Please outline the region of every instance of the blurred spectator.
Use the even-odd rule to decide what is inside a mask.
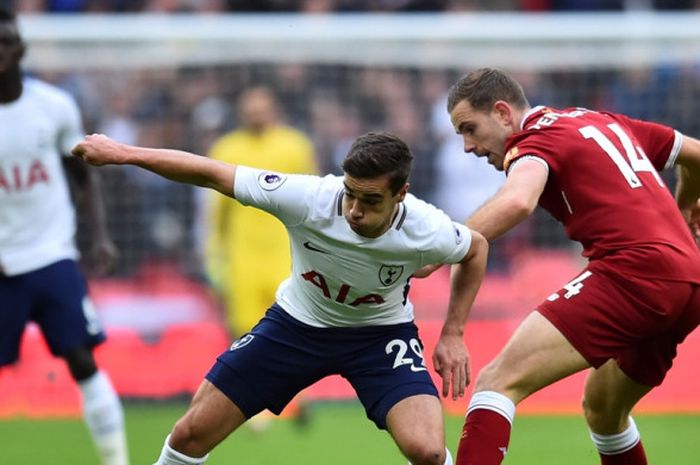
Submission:
[[[321,171],[338,175],[342,174],[341,164],[355,138],[362,133],[362,124],[359,110],[350,103],[341,103],[331,91],[326,92],[315,92],[310,99],[311,117],[311,131]]]
[[[700,62],[690,63],[683,63],[676,71],[676,74],[669,86],[668,97],[665,104],[663,121],[667,124],[672,125],[680,131],[689,134],[700,134],[700,118],[698,118],[698,102],[700,102]]]
[[[132,111],[136,105],[135,99],[136,95],[133,91],[137,84],[126,76],[122,78],[117,77],[107,81],[112,85],[108,85],[103,95],[104,102],[103,106],[104,110],[97,128],[97,132],[103,133],[121,142],[129,144],[135,144],[139,137],[139,126],[133,116]]]
[[[624,70],[616,74],[609,88],[610,97],[608,109],[612,111],[627,114],[635,118],[651,120],[659,120],[663,111],[664,103],[668,97],[672,77],[661,69],[653,69],[646,67],[638,67]]]
[[[505,179],[505,174],[492,169],[484,158],[479,158],[465,153],[462,139],[456,134],[446,110],[447,106],[446,94],[433,104],[431,119],[431,128],[438,137],[439,144],[435,155],[436,173],[435,187],[432,197],[436,206],[442,209],[455,221],[463,222],[479,207],[498,190]]]

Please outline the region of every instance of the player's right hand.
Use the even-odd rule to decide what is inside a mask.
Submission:
[[[441,263],[436,264],[426,265],[419,269],[414,272],[412,276],[415,278],[425,278],[429,276],[444,265]]]
[[[83,141],[77,144],[72,150],[72,154],[82,159],[91,165],[100,166],[108,164],[118,164],[122,161],[123,155],[123,148],[121,144],[102,134],[93,134],[85,137]]]

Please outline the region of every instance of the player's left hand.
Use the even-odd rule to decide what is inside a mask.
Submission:
[[[115,263],[118,257],[118,252],[116,247],[110,238],[103,238],[95,242],[92,252],[93,263],[95,273],[99,276],[105,276],[109,274],[113,271]]]
[[[695,202],[695,204],[690,208],[680,210],[683,216],[690,228],[691,232],[695,238],[696,242],[700,244],[700,199]]]
[[[455,400],[464,396],[466,388],[470,382],[471,377],[468,351],[461,335],[441,335],[434,352],[433,357],[433,362],[436,372],[442,377],[442,397],[448,397],[451,385],[452,389],[452,399]]]

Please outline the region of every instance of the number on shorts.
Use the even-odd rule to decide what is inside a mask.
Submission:
[[[584,286],[583,281],[592,275],[591,271],[586,271],[576,278],[568,283],[563,287],[567,291],[564,295],[564,298],[569,299],[574,296],[579,294]]]
[[[86,319],[87,324],[86,328],[87,332],[91,335],[96,335],[100,333],[102,329],[102,326],[98,317],[94,306],[90,298],[86,296],[83,298],[82,305],[83,312]]]
[[[422,349],[419,342],[416,338],[411,338],[408,344],[404,341],[400,339],[394,339],[387,344],[385,350],[387,354],[391,354],[396,348],[396,352],[393,367],[395,369],[403,365],[409,365],[411,370],[415,372],[426,370]],[[407,357],[405,356],[410,346],[411,351],[420,359],[420,366],[415,366],[415,362],[413,358]]]

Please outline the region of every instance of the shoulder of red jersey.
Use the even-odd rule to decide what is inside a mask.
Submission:
[[[571,126],[567,124],[554,124],[561,121],[569,121],[594,112],[585,108],[573,107],[562,109],[556,109],[544,106],[533,107],[525,116],[521,125],[521,130],[513,134],[506,142],[506,153],[504,157],[504,169],[507,173],[510,164],[518,158],[527,155],[543,157],[548,154],[553,154],[561,151],[561,146],[566,144],[570,137],[569,131]]]

